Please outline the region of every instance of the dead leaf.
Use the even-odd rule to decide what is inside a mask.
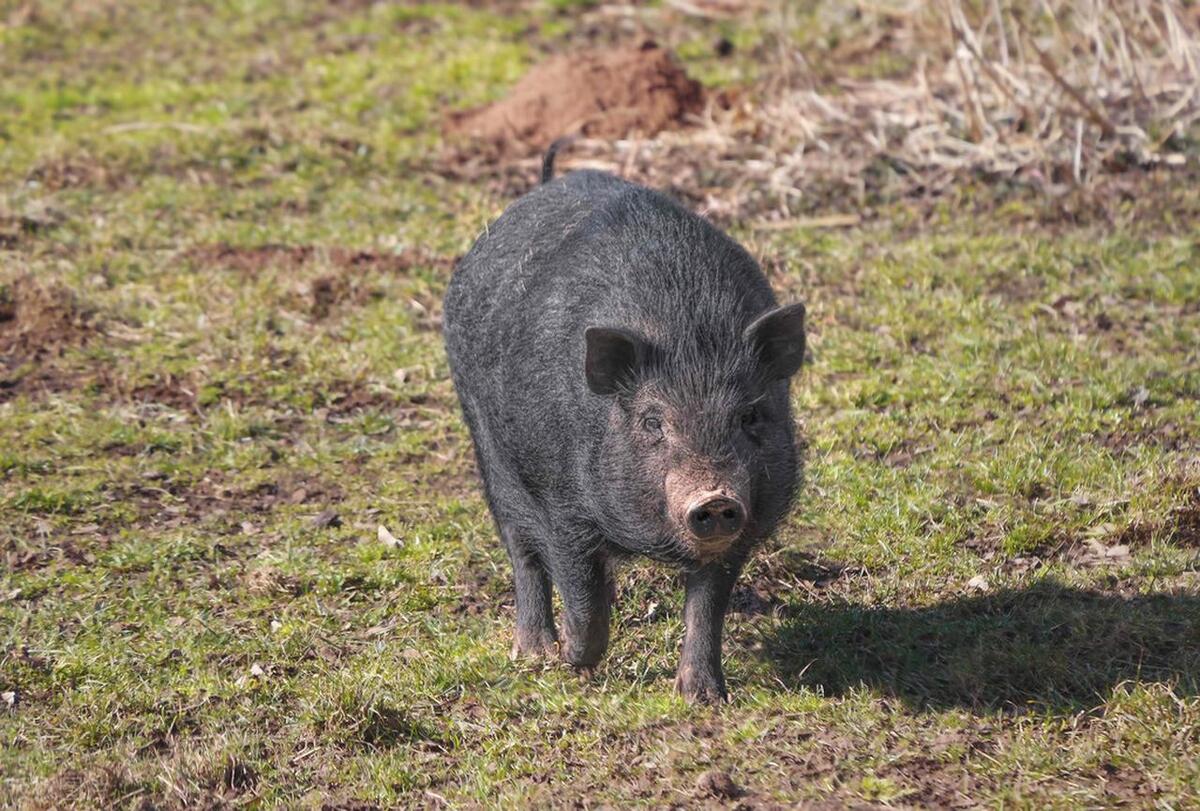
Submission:
[[[1101,539],[1113,536],[1117,533],[1118,529],[1116,524],[1110,522],[1093,525],[1085,530],[1084,536],[1093,540],[1088,543],[1094,543],[1099,545],[1101,550],[1105,547],[1096,539]]]
[[[428,789],[424,791],[424,798],[429,801],[429,806],[433,808],[445,808],[449,807],[449,802],[444,796],[436,792]]]
[[[0,692],[0,700],[10,709],[16,708],[18,697],[15,690]]]
[[[384,525],[380,524],[377,531],[378,540],[390,548],[396,548],[401,545],[401,541],[394,536]]]
[[[1022,557],[1018,556],[1008,561],[1007,566],[1008,570],[1015,573],[1024,573],[1040,565],[1041,561],[1035,557]]]
[[[986,577],[982,575],[976,575],[969,580],[966,587],[970,590],[985,592],[990,589],[990,584]]]
[[[310,523],[314,528],[321,529],[341,526],[342,520],[335,510],[329,509],[322,512],[312,518]]]
[[[1130,547],[1126,544],[1118,544],[1111,547],[1094,537],[1087,540],[1085,546],[1076,553],[1076,561],[1083,565],[1103,565],[1122,564],[1128,562],[1131,554]]]
[[[250,675],[261,679],[266,677],[266,671],[257,663],[253,663],[250,669]]]

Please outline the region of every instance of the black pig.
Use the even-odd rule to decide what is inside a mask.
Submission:
[[[445,297],[444,332],[454,383],[472,436],[487,499],[514,569],[516,600],[515,654],[535,655],[559,649],[564,660],[580,669],[595,666],[607,646],[613,587],[610,558],[639,553],[686,570],[685,633],[676,686],[690,700],[717,701],[727,696],[721,662],[722,627],[732,588],[750,550],[771,532],[790,504],[798,473],[787,384],[805,354],[803,305],[778,306],[764,274],[746,251],[714,226],[658,193],[597,171],[577,171],[551,181],[553,151],[547,157],[542,185],[513,204],[483,233],[458,265]],[[561,646],[552,613],[551,583],[561,594],[564,611]]]

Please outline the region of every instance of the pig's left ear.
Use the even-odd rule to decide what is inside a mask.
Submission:
[[[756,349],[770,379],[785,379],[794,374],[801,366],[805,351],[805,332],[804,328],[805,308],[801,302],[770,310],[762,315],[747,327],[743,334],[746,341]]]

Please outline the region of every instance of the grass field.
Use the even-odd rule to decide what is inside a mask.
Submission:
[[[611,654],[587,683],[560,665],[509,661],[513,608],[508,565],[482,502],[440,339],[440,299],[455,259],[509,200],[510,184],[472,180],[447,169],[439,116],[497,97],[540,57],[606,35],[620,21],[571,3],[420,6],[362,2],[79,3],[0,3],[0,747],[0,805],[26,807],[693,806],[1196,807],[1200,793],[1200,173],[1190,170],[1131,172],[1111,189],[1053,199],[967,180],[933,198],[878,199],[852,227],[760,227],[753,218],[730,222],[784,297],[808,302],[812,361],[793,384],[808,469],[795,512],[747,571],[730,618],[725,661],[732,702],[719,709],[687,706],[671,689],[682,629],[678,575],[646,563],[622,571]],[[665,10],[652,19],[691,73],[713,87],[753,89],[765,36],[750,20],[706,20]],[[820,2],[796,19],[814,63],[839,69]],[[855,76],[894,70],[886,55],[853,58]],[[698,778],[715,768],[734,780],[732,793]],[[811,210],[845,213],[844,199],[809,204]],[[722,35],[737,47],[727,59],[710,47]]]

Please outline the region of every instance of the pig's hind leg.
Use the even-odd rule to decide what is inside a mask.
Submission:
[[[606,555],[601,552],[578,554],[576,544],[560,543],[551,548],[551,569],[554,583],[560,594],[563,604],[563,638],[561,652],[564,661],[578,668],[592,668],[599,662],[607,647],[614,589],[611,570]]]
[[[473,400],[465,395],[462,399],[464,416],[470,428],[486,499],[513,567],[516,608],[516,625],[512,656],[553,656],[558,650],[551,595],[551,581],[536,544],[532,542],[534,534],[521,518],[533,514],[533,506],[528,496],[493,445],[486,421],[477,419]]]
[[[514,658],[518,656],[553,656],[557,651],[558,643],[553,614],[550,578],[537,553],[521,542],[520,530],[510,523],[504,523],[499,520],[501,536],[513,566],[516,607],[516,627],[512,654]]]

